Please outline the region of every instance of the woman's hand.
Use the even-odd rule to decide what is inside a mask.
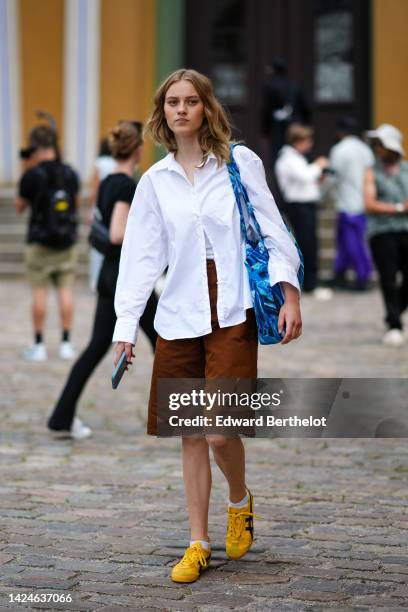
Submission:
[[[288,283],[282,283],[283,293],[284,291],[285,301],[279,313],[278,330],[281,333],[285,327],[286,328],[286,332],[281,344],[286,344],[295,339],[299,338],[302,332],[302,323],[300,307],[299,293],[297,289]]]
[[[114,365],[116,366],[118,362],[123,351],[127,352],[126,353],[126,359],[129,365],[130,364],[131,364],[134,357],[133,349],[134,345],[130,343],[124,342],[117,342],[116,344],[114,361]]]
[[[330,163],[328,158],[323,156],[319,156],[314,162],[321,170],[323,170],[329,167]]]

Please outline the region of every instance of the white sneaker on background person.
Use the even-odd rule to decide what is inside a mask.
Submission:
[[[318,288],[314,289],[313,294],[314,298],[321,301],[327,301],[332,299],[333,297],[333,292],[330,288],[324,287],[316,287]]]
[[[36,362],[41,362],[46,361],[48,357],[46,348],[44,342],[34,344],[30,347],[24,350],[23,355],[25,360]]]
[[[405,340],[403,333],[400,329],[396,328],[388,330],[384,335],[382,341],[385,346],[394,347],[399,347],[404,344]]]
[[[89,438],[92,434],[92,430],[88,426],[84,425],[82,421],[77,417],[75,417],[72,424],[70,432],[72,438],[77,440]]]
[[[76,356],[76,352],[71,342],[67,341],[62,341],[60,344],[59,353],[59,357],[64,360],[71,360],[75,358]]]
[[[82,421],[77,417],[75,417],[70,430],[56,430],[49,427],[49,430],[54,434],[56,438],[63,437],[69,437],[75,440],[80,440],[88,438],[92,435],[92,430],[88,426],[84,425]]]

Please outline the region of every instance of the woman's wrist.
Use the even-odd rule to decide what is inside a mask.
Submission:
[[[285,302],[291,302],[298,303],[300,299],[300,294],[297,288],[287,282],[281,282],[281,285],[283,293],[285,298]]]

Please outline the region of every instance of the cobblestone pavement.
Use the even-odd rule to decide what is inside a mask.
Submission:
[[[70,367],[56,358],[58,338],[54,296],[51,301],[46,337],[51,357],[46,364],[25,364],[19,357],[30,334],[28,289],[21,282],[3,282],[1,289],[2,348],[0,366],[1,409],[0,528],[0,610],[41,609],[97,610],[107,612],[128,609],[221,611],[226,609],[291,611],[360,610],[408,610],[408,528],[407,491],[408,462],[405,439],[247,440],[248,480],[255,494],[256,510],[264,519],[256,521],[257,541],[249,554],[239,562],[227,561],[224,550],[226,485],[215,470],[209,526],[215,554],[211,569],[195,583],[187,586],[173,584],[168,577],[171,564],[180,556],[189,536],[183,500],[179,440],[158,440],[144,435],[145,411],[152,358],[146,340],[141,338],[133,371],[128,373],[117,392],[110,391],[111,354],[103,361],[88,386],[81,401],[80,415],[94,429],[94,438],[81,442],[51,440],[43,425]],[[366,295],[339,294],[330,303],[319,303],[310,298],[303,299],[304,339],[287,347],[261,347],[260,376],[394,376],[407,377],[407,349],[387,349],[380,346],[382,308],[378,293]],[[77,288],[77,319],[74,336],[78,349],[85,345],[89,333],[94,301],[84,285]],[[72,603],[10,603],[10,593],[72,595]]]

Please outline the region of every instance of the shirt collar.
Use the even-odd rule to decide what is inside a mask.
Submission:
[[[156,169],[159,170],[167,169],[168,170],[174,170],[179,171],[180,167],[179,163],[175,159],[175,152],[169,152],[165,157],[156,164]],[[207,157],[206,163],[204,165],[205,167],[210,159],[216,159],[215,153],[210,152]]]
[[[281,150],[281,154],[284,155],[290,155],[298,157],[300,157],[305,160],[305,155],[304,155],[291,145],[284,145]]]

